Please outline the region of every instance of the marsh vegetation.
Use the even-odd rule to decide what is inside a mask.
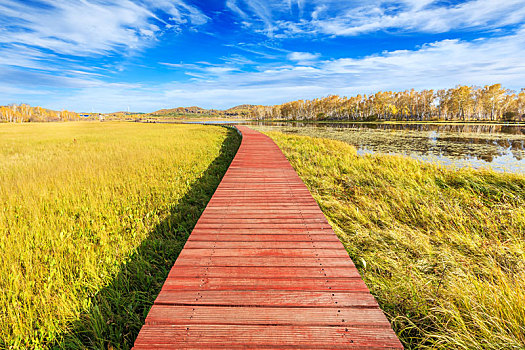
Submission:
[[[464,167],[483,168],[489,167],[498,171],[525,173],[525,125],[466,124],[450,123],[451,124],[421,123],[315,123],[293,122],[251,122],[252,126],[260,131],[280,131],[285,133],[335,139],[343,141],[356,147],[359,154],[374,153],[399,154],[431,162]]]
[[[84,122],[10,125],[0,125],[0,204],[0,260],[1,315],[0,348],[130,348],[153,302],[180,250],[234,155],[240,140],[236,132],[217,126],[162,124]],[[483,349],[520,348],[525,346],[525,185],[525,175],[445,166],[397,155],[382,154],[386,149],[404,144],[425,149],[429,143],[424,133],[458,133],[454,126],[436,130],[432,126],[408,128],[380,126],[357,132],[354,124],[339,132],[339,126],[286,125],[277,127],[287,133],[269,132],[308,186],[407,348],[444,348]],[[454,142],[472,147],[471,138],[478,138],[482,147],[473,149],[472,155],[498,144],[521,157],[522,130],[488,132],[469,127],[461,131],[463,139]],[[378,153],[369,154],[350,145],[373,141]],[[399,142],[390,144],[388,136],[400,132],[406,133]],[[344,141],[293,135],[299,133],[340,139]],[[259,130],[276,130],[275,126],[259,125]]]
[[[185,241],[232,159],[239,142],[238,133],[221,127],[193,125],[152,125],[129,123],[85,123],[0,124],[0,262],[0,348],[105,348],[130,348],[147,313]]]
[[[525,218],[525,175],[479,170],[451,168],[400,156],[377,154],[358,155],[356,148],[340,141],[269,132],[270,136],[276,141],[308,187],[359,269],[363,278],[387,315],[398,335],[407,348],[476,349],[516,349],[525,347]]]

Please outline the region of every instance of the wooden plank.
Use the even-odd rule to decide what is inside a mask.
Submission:
[[[157,324],[169,325],[186,324],[241,325],[269,325],[324,326],[341,326],[358,327],[372,324],[377,327],[389,329],[390,325],[380,308],[354,308],[350,307],[328,308],[318,308],[314,307],[308,308],[281,307],[225,306],[191,306],[165,305],[156,305],[147,316],[146,323],[150,325]]]
[[[164,290],[156,299],[155,304],[164,305],[214,305],[237,306],[255,306],[259,307],[263,306],[284,307],[329,307],[333,308],[342,307],[358,307],[378,308],[376,301],[368,291],[360,292],[304,291],[284,291],[274,290],[252,291],[244,291],[236,290],[232,291],[200,290]]]
[[[222,249],[279,249],[283,248],[296,249],[336,249],[340,248],[341,242],[327,241],[274,241],[200,241],[190,240],[186,243],[185,248],[190,249],[201,249],[205,248]]]
[[[235,325],[145,325],[141,331],[135,343],[135,349],[173,349],[175,343],[177,349],[215,349],[219,348],[234,349],[282,349],[286,348],[291,349],[398,349],[402,348],[392,331],[375,327],[329,327],[309,326]]]
[[[205,224],[197,223],[195,227],[199,229],[204,228],[210,228],[214,229],[221,228],[240,229],[238,230],[254,228],[261,229],[291,229],[295,228],[298,229],[305,228],[320,229],[324,229],[328,230],[332,228],[328,224],[324,223],[300,223],[292,224],[258,223],[254,220],[253,222],[244,224],[235,223],[231,224],[226,222],[225,223]]]
[[[264,218],[251,217],[245,218],[240,218],[222,217],[214,218],[206,217],[205,219],[199,220],[199,224],[257,224],[258,227],[260,223],[261,224],[298,224],[303,225],[300,227],[304,227],[305,223],[305,219],[308,219],[308,223],[325,223],[324,227],[328,228],[328,224],[325,218],[304,218],[301,216],[292,218],[290,217]]]
[[[332,230],[318,229],[310,229],[306,227],[302,228],[264,228],[264,229],[255,227],[251,228],[238,229],[234,228],[222,228],[195,228],[193,232],[219,233],[224,234],[289,234],[300,234],[300,233],[312,235],[319,234],[325,235],[328,234],[333,234]]]
[[[314,238],[306,233],[298,234],[283,234],[279,235],[271,234],[224,234],[220,233],[216,234],[193,232],[188,240],[189,241],[211,241],[234,242],[244,242],[248,241],[253,242],[310,242],[314,240]],[[315,236],[315,242],[340,242],[334,234],[320,234]]]
[[[255,257],[259,256],[266,257],[308,257],[312,256],[317,257],[339,257],[348,258],[347,252],[343,249],[297,249],[291,248],[269,249],[252,248],[242,249],[219,249],[215,250],[211,248],[207,249],[200,249],[197,248],[193,249],[185,249],[180,253],[179,258],[206,256],[214,255],[212,256],[241,257]]]
[[[228,257],[216,256],[204,256],[188,257],[187,257],[177,259],[174,266],[194,266],[198,265],[209,266],[270,266],[277,267],[281,266],[312,267],[322,266],[329,267],[346,267],[350,268],[354,266],[353,262],[346,257],[337,258],[323,257],[316,257],[310,256],[302,258],[286,257],[244,257],[232,256]]]
[[[318,219],[326,221],[326,218],[317,213],[312,210],[308,212],[307,211],[291,210],[283,210],[281,211],[273,209],[263,209],[263,208],[247,210],[241,208],[233,210],[222,210],[214,212],[212,211],[205,211],[201,219],[224,219],[233,220],[240,219],[242,220],[259,219]]]
[[[163,290],[177,290],[175,289],[188,290],[202,289],[209,290],[289,290],[332,291],[369,291],[361,278],[331,278],[325,277],[313,278],[275,278],[271,279],[261,278],[237,278],[219,277],[211,278],[204,276],[197,278],[186,278],[177,276],[172,278],[167,278],[163,286]]]
[[[244,137],[238,152],[199,220],[168,276],[135,342],[135,349],[385,349],[403,349],[390,325],[310,193],[282,153],[271,139],[246,127],[239,127]]]
[[[321,267],[323,266],[307,267],[286,266],[280,267],[254,266],[219,266],[213,265],[207,266],[179,265],[170,271],[168,278],[185,277],[200,277],[205,276],[209,278],[214,277],[223,277],[246,278],[250,277],[257,278],[301,278],[308,277],[359,278],[360,276],[356,268],[342,267]]]

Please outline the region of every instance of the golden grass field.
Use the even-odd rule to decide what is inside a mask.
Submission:
[[[0,124],[0,319],[0,348],[129,348],[178,253],[228,166],[239,144],[237,132],[216,126],[122,123],[72,122],[37,124]]]
[[[216,126],[125,123],[72,122],[37,124],[0,124],[0,315],[0,348],[129,349],[179,252],[237,150],[240,139],[235,131]],[[407,348],[472,349],[521,349],[525,345],[525,176],[468,169],[456,169],[420,162],[406,157],[386,155],[358,156],[354,147],[339,141],[270,132],[317,200],[401,339]]]
[[[417,161],[407,157],[384,155],[358,156],[354,147],[340,141],[268,132],[281,148],[310,190],[358,267],[363,278],[389,318],[396,332],[407,348],[456,349],[524,349],[525,343],[525,176],[468,169],[455,169]]]

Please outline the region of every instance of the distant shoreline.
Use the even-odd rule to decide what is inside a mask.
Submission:
[[[317,121],[309,120],[296,120],[280,119],[262,120],[258,120],[254,119],[249,121],[262,122],[279,122],[294,123],[317,124],[335,124],[333,123],[342,124],[428,124],[451,125],[463,125],[467,124],[484,125],[494,125],[517,126],[525,126],[525,121],[523,122],[514,121],[510,122],[498,121],[397,121],[360,121],[338,120],[321,120]]]

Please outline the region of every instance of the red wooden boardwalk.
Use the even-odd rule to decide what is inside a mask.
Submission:
[[[237,348],[292,349],[402,348],[389,323],[365,285],[351,260],[308,190],[280,150],[269,137],[240,125],[243,138],[240,148],[231,165],[194,229],[170,273],[135,342],[135,349],[233,349]]]

